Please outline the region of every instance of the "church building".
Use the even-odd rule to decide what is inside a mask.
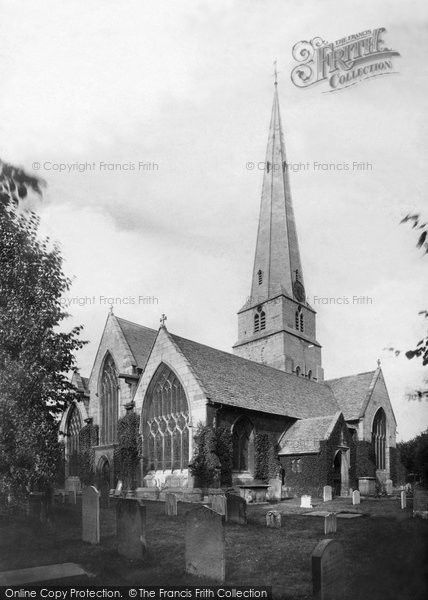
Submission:
[[[307,300],[289,180],[276,81],[269,132],[250,296],[238,312],[238,335],[231,354],[176,335],[169,330],[163,316],[158,330],[120,318],[110,311],[88,379],[76,372],[73,379],[80,398],[63,414],[60,429],[65,448],[65,486],[79,488],[79,433],[86,423],[96,432],[91,441],[97,485],[110,489],[116,488],[118,477],[115,467],[118,420],[126,414],[135,413],[139,420],[140,465],[137,477],[137,495],[146,498],[160,490],[180,489],[191,499],[200,497],[189,467],[194,456],[196,432],[199,424],[215,428],[225,426],[232,436],[233,454],[232,486],[250,486],[255,483],[256,441],[265,433],[273,442],[284,496],[306,494],[321,495],[323,486],[331,485],[336,495],[348,496],[351,488],[370,495],[396,475],[396,422],[380,365],[375,370],[330,380],[324,380],[321,346],[317,338],[316,313]]]

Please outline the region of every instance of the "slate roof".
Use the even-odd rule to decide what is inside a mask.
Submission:
[[[77,371],[73,373],[72,380],[73,385],[76,387],[77,391],[85,395],[89,395],[89,378],[83,377]]]
[[[282,436],[279,441],[280,448],[279,455],[283,456],[288,455],[314,453],[319,452],[320,448],[320,440],[328,439],[340,415],[340,410],[333,415],[304,419],[296,421]]]
[[[144,369],[151,350],[158,332],[153,329],[116,317],[116,319],[122,331],[139,368]]]
[[[338,404],[344,416],[345,420],[355,420],[360,418],[364,410],[366,401],[372,390],[372,385],[377,370],[329,380],[325,382],[332,390]]]
[[[228,405],[300,419],[335,414],[338,408],[330,386],[285,373],[277,369],[254,362],[175,335],[170,336],[190,363],[195,374],[205,389],[210,400]]]

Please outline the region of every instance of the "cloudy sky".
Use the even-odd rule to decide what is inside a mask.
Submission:
[[[236,313],[249,293],[263,171],[245,168],[248,162],[263,162],[273,93],[272,60],[278,59],[280,101],[289,162],[310,164],[311,168],[290,174],[308,298],[318,312],[318,335],[327,379],[374,369],[380,357],[398,424],[398,438],[406,440],[428,426],[428,402],[409,401],[405,393],[422,385],[424,373],[420,364],[384,351],[387,346],[407,350],[423,337],[424,323],[418,311],[427,308],[426,259],[415,247],[416,234],[398,221],[410,210],[427,214],[427,130],[424,117],[428,90],[426,33],[428,12],[425,1],[363,0],[357,3],[340,0],[190,1],[146,1],[76,0],[72,2],[0,0],[2,19],[0,47],[0,157],[41,175],[48,185],[40,210],[43,232],[61,243],[67,273],[73,277],[68,325],[83,324],[89,343],[79,356],[82,374],[88,374],[110,306],[101,297],[115,297],[114,314],[156,329],[163,311],[168,315],[167,327],[174,333],[229,351],[237,336]],[[394,59],[395,74],[372,79],[331,94],[325,84],[299,90],[289,78],[295,62],[290,51],[295,43],[319,36],[330,42],[377,27],[385,27],[384,41],[401,56]],[[372,297],[371,305],[315,305],[312,298],[354,296]],[[314,170],[313,162],[341,164],[357,161],[372,163],[371,171]],[[139,297],[156,297],[159,303],[143,304]],[[100,163],[122,165],[122,169],[101,168]],[[55,170],[63,163],[67,171]]]

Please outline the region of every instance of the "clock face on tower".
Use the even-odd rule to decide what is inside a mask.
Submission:
[[[305,290],[303,284],[298,280],[296,280],[293,285],[293,293],[295,298],[300,302],[304,302],[305,300]]]

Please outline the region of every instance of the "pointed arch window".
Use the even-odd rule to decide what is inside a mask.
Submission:
[[[307,378],[310,379],[312,379],[312,370],[309,370],[307,374]]]
[[[109,353],[105,358],[101,379],[101,444],[110,444],[116,442],[117,434],[118,408],[118,397],[119,387],[116,368],[112,357]]]
[[[298,366],[297,366],[295,371],[297,376],[300,376],[301,370],[302,369]]]
[[[264,311],[261,311],[260,316],[260,330],[264,330],[266,327],[266,316]]]
[[[253,426],[247,417],[241,417],[234,425],[232,434],[233,452],[233,469],[239,471],[248,471],[250,466],[250,448],[253,437]]]
[[[79,434],[82,424],[79,411],[76,405],[73,405],[70,410],[67,422],[67,438],[66,447],[68,467],[68,476],[78,476],[78,467],[79,445]]]
[[[148,460],[148,470],[181,470],[188,467],[189,457],[189,413],[186,395],[183,387],[174,372],[163,363],[156,372],[148,388],[143,407],[143,430],[145,454]]]
[[[261,285],[263,281],[263,272],[259,269],[258,273],[257,271],[258,281],[258,285]]]
[[[383,409],[379,408],[374,418],[372,430],[372,442],[374,449],[377,469],[386,469],[386,416]]]
[[[299,308],[295,313],[295,326],[296,330],[303,332],[304,330],[304,319],[303,312],[301,312],[301,307],[299,307]]]
[[[299,319],[300,325],[300,331],[303,332],[304,330],[304,319],[303,314],[301,311]]]

